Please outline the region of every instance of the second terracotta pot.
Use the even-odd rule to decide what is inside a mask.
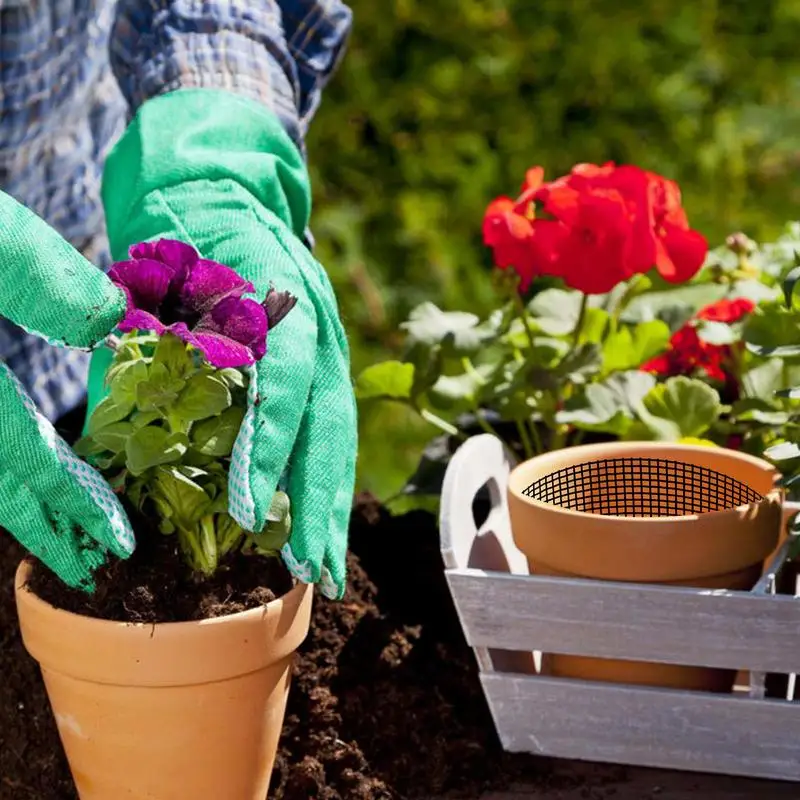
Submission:
[[[280,733],[290,683],[292,655],[308,633],[314,589],[299,583],[288,594],[258,609],[198,622],[135,625],[90,618],[57,609],[37,597],[27,586],[31,565],[23,561],[17,573],[15,590],[22,637],[26,648],[39,664],[80,800],[265,800]]]
[[[782,494],[775,486],[777,472],[769,462],[728,449],[663,443],[618,442],[563,449],[529,460],[511,472],[508,493],[510,517],[516,546],[527,556],[531,573],[565,577],[734,589],[750,589],[761,574],[763,561],[775,547],[780,533]],[[550,674],[591,680],[725,692],[732,690],[735,671],[553,654],[544,659]]]

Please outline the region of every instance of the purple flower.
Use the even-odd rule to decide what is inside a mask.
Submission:
[[[255,292],[254,286],[229,267],[200,257],[192,247],[182,241],[162,240],[133,245],[129,251],[130,260],[114,263],[108,274],[112,281],[123,290],[127,299],[127,313],[119,327],[121,331],[150,330],[159,335],[169,332],[201,351],[209,363],[219,368],[248,366],[265,356],[268,329],[276,326],[295,305],[297,299],[287,292],[278,293],[271,287],[263,304],[242,295]]]

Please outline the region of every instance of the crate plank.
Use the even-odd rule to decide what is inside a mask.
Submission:
[[[474,647],[513,651],[540,650],[546,652],[749,670],[759,672],[800,672],[800,602],[789,596],[762,596],[741,592],[627,584],[576,579],[510,575],[471,569],[459,569],[446,572],[468,643]]]
[[[777,779],[800,781],[800,705],[778,700],[753,700],[741,697],[602,684],[542,677],[483,674],[481,679],[503,747],[509,752],[525,752],[574,759]]]

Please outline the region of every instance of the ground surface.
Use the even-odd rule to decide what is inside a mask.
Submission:
[[[274,800],[374,800],[452,796],[486,800],[597,800],[788,800],[800,797],[800,787],[785,784],[561,762],[503,754],[498,747],[470,652],[464,643],[443,577],[434,518],[421,513],[393,519],[373,503],[361,499],[351,529],[350,588],[341,604],[317,600],[312,630],[299,656],[271,793]],[[0,532],[0,800],[76,800],[36,667],[24,652],[19,639],[13,600],[13,574],[21,553],[9,538]]]

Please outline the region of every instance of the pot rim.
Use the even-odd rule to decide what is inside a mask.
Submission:
[[[15,576],[15,597],[23,642],[27,650],[45,671],[52,671],[94,683],[148,687],[180,686],[224,680],[265,668],[290,656],[304,640],[309,629],[314,591],[313,585],[299,582],[287,593],[259,607],[207,620],[155,623],[133,623],[95,618],[58,608],[40,598],[27,584],[33,562],[28,557],[20,563]],[[219,659],[220,652],[227,652],[230,657]],[[87,658],[87,642],[92,650]]]
[[[692,453],[707,456],[709,449],[721,451],[730,458],[744,462],[767,473],[772,473],[777,480],[779,471],[766,460],[728,448],[710,448],[700,445],[667,442],[631,441],[580,445],[548,452],[522,462],[512,469],[509,478],[507,492],[515,499],[525,504],[550,513],[591,521],[606,520],[610,522],[624,521],[632,525],[645,525],[662,524],[666,525],[703,519],[716,519],[725,515],[740,516],[751,508],[782,500],[784,491],[777,486],[762,494],[762,500],[756,503],[747,503],[734,507],[695,514],[664,516],[631,516],[608,514],[599,514],[567,508],[535,499],[522,493],[529,483],[522,487],[515,486],[521,475],[526,473],[534,462],[539,466],[546,466],[548,462],[556,462],[562,459],[565,452],[574,453],[576,465],[592,460],[581,458],[600,452],[608,453],[611,458],[619,458],[632,451],[640,450],[644,446],[663,451],[666,458],[669,454]]]
[[[75,620],[82,620],[81,625],[101,627],[140,628],[150,631],[156,627],[178,631],[181,627],[185,630],[195,627],[206,627],[225,624],[226,620],[245,620],[262,616],[267,608],[271,609],[288,604],[289,600],[304,594],[308,585],[294,579],[294,584],[289,591],[260,606],[231,614],[199,620],[160,622],[126,622],[84,615],[55,606],[44,600],[29,587],[29,579],[33,566],[33,557],[28,555],[20,563],[15,574],[15,592],[25,592],[26,600],[47,614],[65,615]]]

